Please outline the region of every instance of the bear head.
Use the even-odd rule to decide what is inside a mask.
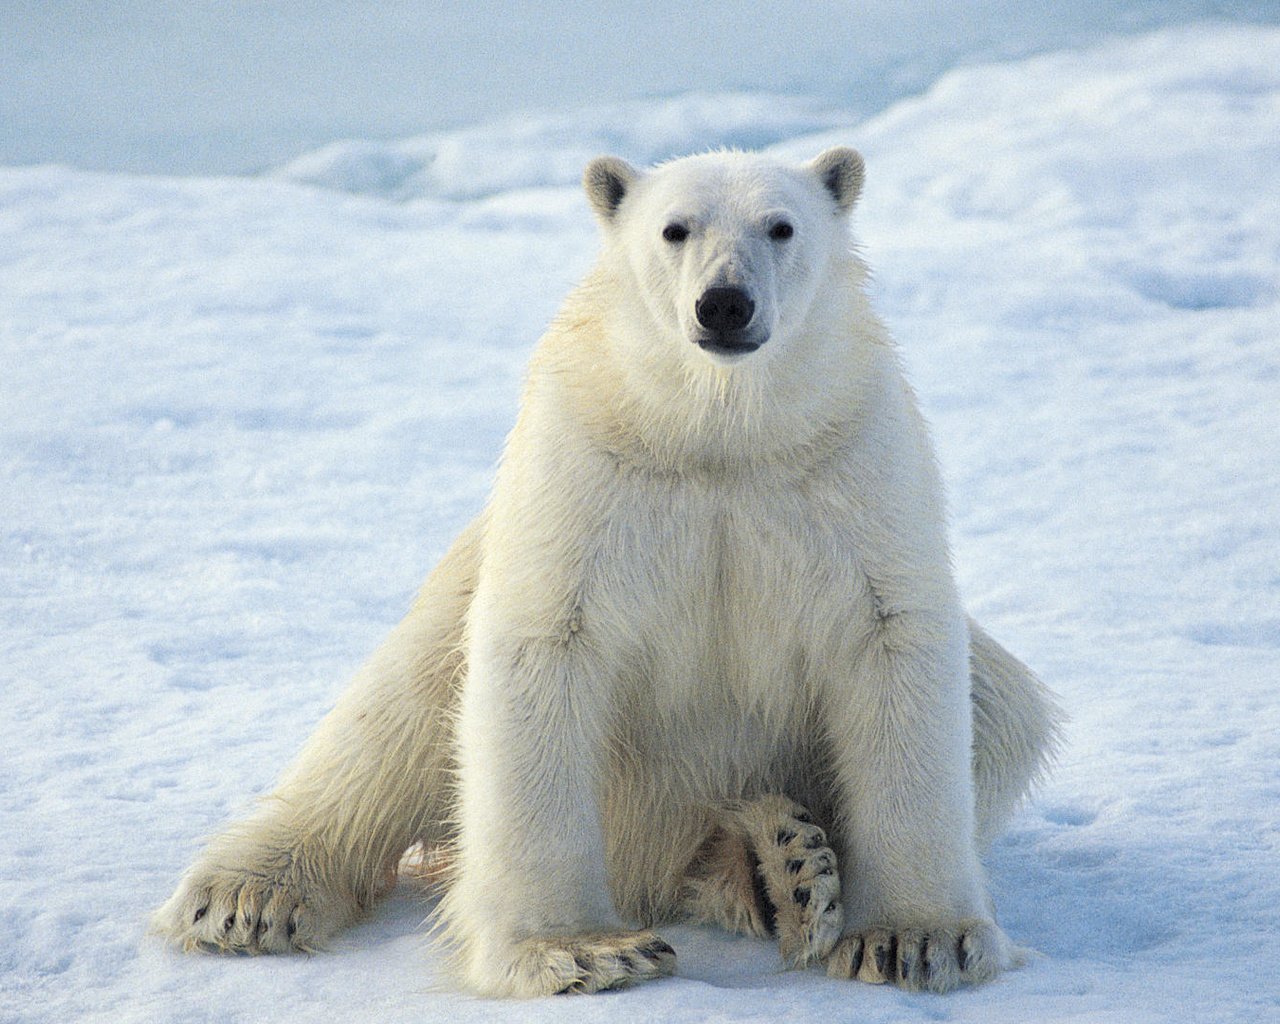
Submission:
[[[614,156],[598,157],[585,168],[584,187],[605,235],[605,259],[630,282],[626,291],[638,300],[635,311],[647,321],[646,333],[724,368],[773,356],[804,325],[831,264],[851,250],[847,219],[860,193],[864,174],[862,157],[849,147],[833,147],[803,166],[785,165],[753,153],[715,152],[674,160],[645,172]]]

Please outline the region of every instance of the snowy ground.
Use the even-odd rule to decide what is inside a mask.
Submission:
[[[806,1021],[1265,1021],[1280,1015],[1280,521],[1280,30],[1204,24],[1001,65],[962,68],[868,122],[801,101],[691,95],[593,113],[484,126],[407,142],[334,146],[256,180],[118,177],[49,167],[0,169],[0,934],[0,1021]],[[989,987],[941,998],[779,972],[771,945],[686,927],[663,931],[681,952],[680,977],[621,994],[509,1006],[449,992],[418,927],[428,908],[405,887],[325,956],[228,960],[180,957],[145,936],[145,920],[207,834],[266,789],[451,538],[483,502],[532,341],[593,255],[594,227],[573,182],[583,154],[604,146],[638,159],[709,142],[774,143],[780,156],[808,157],[835,140],[860,146],[870,172],[857,226],[876,274],[877,304],[898,335],[932,423],[951,490],[956,560],[970,608],[1059,691],[1073,719],[1061,766],[988,859],[1004,927],[1044,956]]]

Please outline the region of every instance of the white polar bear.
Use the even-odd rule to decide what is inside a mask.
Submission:
[[[645,927],[683,917],[777,938],[789,963],[825,962],[829,974],[937,990],[988,979],[1015,962],[1016,952],[994,921],[978,855],[1047,762],[1059,716],[1049,694],[1028,670],[963,615],[950,570],[940,487],[928,436],[888,335],[869,308],[847,223],[864,175],[858,153],[834,147],[802,167],[735,152],[693,156],[642,173],[616,157],[592,161],[584,185],[605,236],[602,258],[540,342],[488,507],[452,546],[413,606],[254,816],[214,839],[155,918],[157,928],[184,947],[258,952],[313,948],[372,904],[412,843],[447,847],[452,865],[439,916],[462,982],[480,993],[525,996],[616,987],[674,970],[674,950]]]

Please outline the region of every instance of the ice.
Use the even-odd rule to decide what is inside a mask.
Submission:
[[[771,1021],[1268,1021],[1280,1012],[1280,709],[1280,189],[1280,29],[1204,22],[996,64],[967,62],[869,121],[812,90],[802,99],[707,91],[530,119],[499,119],[398,142],[339,143],[259,178],[164,178],[45,167],[0,167],[0,933],[0,1021]],[[874,271],[875,302],[896,333],[933,428],[949,487],[956,567],[969,608],[1057,689],[1072,717],[1060,766],[987,858],[1003,925],[1040,955],[990,987],[934,998],[780,971],[772,945],[685,926],[662,931],[680,952],[680,977],[611,996],[498,1005],[454,993],[419,927],[431,908],[405,885],[330,952],[308,958],[183,958],[145,934],[145,922],[206,835],[262,795],[455,534],[482,506],[533,342],[596,251],[595,227],[575,182],[585,155],[612,148],[640,161],[720,143],[766,145],[785,158],[807,158],[836,140],[864,150],[869,177],[855,223]]]

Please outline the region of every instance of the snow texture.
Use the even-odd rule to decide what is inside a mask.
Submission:
[[[700,93],[546,118],[500,121],[402,142],[333,145],[259,179],[112,176],[54,167],[0,168],[0,934],[0,1021],[715,1021],[1250,1022],[1280,1017],[1280,323],[1280,29],[1203,23],[1002,64],[959,67],[869,121],[814,100]],[[181,957],[145,934],[146,921],[207,835],[264,793],[358,664],[405,609],[418,582],[484,500],[533,341],[595,252],[595,228],[574,181],[584,156],[604,148],[640,160],[715,143],[769,145],[784,158],[807,158],[834,141],[860,146],[869,170],[856,225],[874,269],[876,304],[896,332],[934,430],[951,497],[955,561],[969,608],[1058,691],[1072,717],[1062,763],[987,860],[1003,926],[1042,955],[988,987],[937,998],[781,970],[772,944],[684,926],[662,931],[680,952],[679,977],[618,994],[506,1005],[451,991],[420,927],[431,907],[406,884],[324,955],[288,958]]]

